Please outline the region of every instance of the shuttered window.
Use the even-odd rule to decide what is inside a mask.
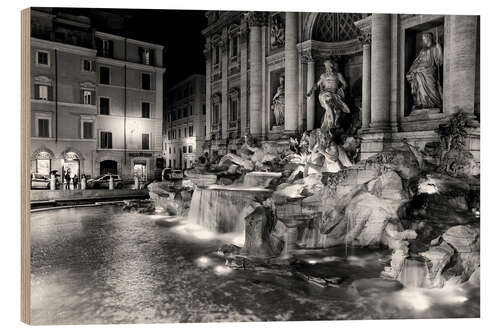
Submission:
[[[144,102],[142,102],[142,118],[150,118],[150,103]]]
[[[100,84],[104,84],[109,85],[110,83],[110,69],[107,67],[100,67]]]
[[[86,139],[93,139],[93,122],[83,122],[83,138]]]
[[[142,83],[141,88],[145,90],[150,90],[151,88],[151,78],[150,74],[146,73],[142,73],[141,77]]]
[[[142,134],[142,149],[147,150],[149,150],[149,134]]]
[[[112,149],[112,133],[110,132],[101,132],[100,136],[101,146],[102,149]]]
[[[109,115],[110,113],[110,102],[109,98],[104,97],[100,97],[99,102],[99,113],[102,115]]]
[[[38,136],[41,137],[49,137],[49,119],[38,119]]]

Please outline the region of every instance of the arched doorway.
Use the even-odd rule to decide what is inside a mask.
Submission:
[[[32,155],[32,161],[31,172],[34,173],[40,174],[45,176],[49,176],[52,167],[51,160],[54,159],[54,154],[50,149],[42,148],[35,151]]]
[[[75,176],[79,177],[80,175],[80,155],[77,153],[72,151],[68,151],[63,154],[63,159],[64,161],[62,167],[62,174],[64,175],[69,170],[71,179]]]
[[[114,174],[118,174],[118,164],[116,161],[112,160],[104,160],[100,162],[100,175],[109,174],[107,173]]]
[[[133,163],[133,175],[138,177],[140,181],[141,180],[143,181],[147,180],[147,161],[143,160],[135,160]]]

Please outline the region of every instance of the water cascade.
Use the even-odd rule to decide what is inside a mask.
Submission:
[[[265,195],[270,191],[261,188],[251,187],[241,187],[212,185],[204,188],[198,187],[194,190],[188,215],[188,221],[202,226],[213,232],[221,233],[238,232],[244,232],[245,228],[245,218],[251,211],[246,208],[255,197]]]
[[[420,288],[425,286],[427,271],[426,266],[424,261],[414,258],[406,258],[403,265],[401,272],[399,276],[399,281],[406,287]]]

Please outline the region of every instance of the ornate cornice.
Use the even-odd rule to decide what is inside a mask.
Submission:
[[[266,12],[248,12],[246,15],[246,19],[250,27],[253,26],[262,26],[267,24],[268,13]]]
[[[372,16],[368,16],[364,18],[355,22],[354,23],[357,28],[363,33],[367,33],[371,34],[371,26]]]
[[[220,40],[218,41],[218,45],[221,49],[222,52],[224,52],[227,50],[228,42],[228,32],[225,28],[220,37]]]

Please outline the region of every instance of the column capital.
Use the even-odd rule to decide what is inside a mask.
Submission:
[[[307,50],[303,52],[302,51],[301,58],[301,62],[305,64],[310,63],[314,63],[316,60],[316,58],[313,54],[312,50]]]
[[[266,24],[267,22],[268,14],[267,12],[255,11],[251,11],[253,12],[248,12],[246,15],[246,19],[250,27],[255,26],[262,26]]]
[[[239,37],[241,42],[244,42],[248,40],[249,31],[248,26],[247,24],[242,24],[238,33],[238,37]]]
[[[363,45],[367,45],[371,44],[372,34],[371,36],[371,31],[362,31],[360,35],[359,34],[358,39]]]

